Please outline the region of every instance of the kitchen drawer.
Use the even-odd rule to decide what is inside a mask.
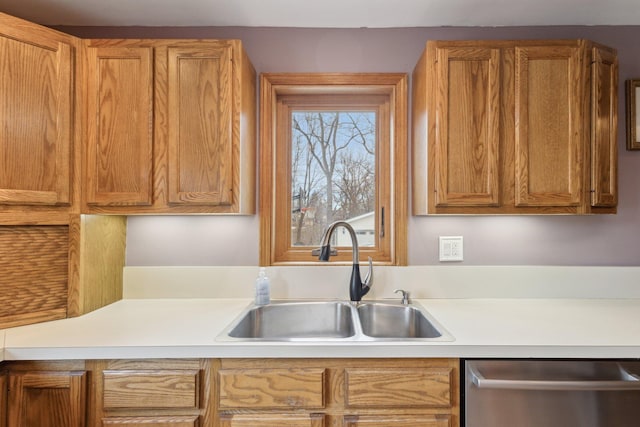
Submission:
[[[103,372],[104,385],[103,400],[104,409],[153,409],[157,408],[194,409],[199,408],[199,370],[161,370],[111,371],[107,370]]]
[[[221,369],[218,374],[220,395],[219,400],[220,409],[239,408],[263,409],[268,408],[299,408],[316,409],[325,407],[324,391],[325,379],[325,368],[292,368],[290,369]]]
[[[450,407],[452,403],[451,389],[452,369],[448,368],[408,368],[372,369],[362,368],[345,368],[345,406],[350,407],[410,407],[414,408],[437,407]]]
[[[220,420],[220,427],[325,427],[325,417],[321,414],[238,414],[236,415],[222,416]]]
[[[346,416],[344,420],[344,427],[414,427],[418,426],[423,427],[451,427],[451,418],[447,415],[376,415],[374,416]]]
[[[152,417],[118,417],[104,418],[102,421],[102,427],[135,427],[139,426],[150,427],[198,427],[198,416],[154,416]]]

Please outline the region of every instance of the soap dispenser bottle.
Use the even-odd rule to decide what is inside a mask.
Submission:
[[[266,275],[266,270],[264,267],[260,267],[258,276],[255,283],[255,304],[260,306],[270,304],[270,279]]]

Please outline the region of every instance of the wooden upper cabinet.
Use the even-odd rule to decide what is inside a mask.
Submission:
[[[67,206],[73,202],[72,192],[73,148],[74,131],[73,127],[74,97],[74,62],[77,39],[0,13],[0,205]]]
[[[85,149],[86,169],[83,210],[90,213],[234,213],[251,214],[255,212],[256,90],[256,73],[238,40],[88,40],[86,44],[88,135]]]
[[[86,185],[86,200],[89,205],[101,206],[140,205],[144,206],[152,204],[153,138],[152,123],[153,119],[153,49],[149,47],[89,47],[87,51],[88,63],[88,92],[87,107],[88,113],[87,128]]]
[[[466,206],[497,205],[499,201],[499,139],[500,53],[499,49],[484,48],[470,49],[442,48],[436,50],[436,90],[435,94],[436,114],[436,138],[438,143],[434,151],[435,161],[435,197],[437,206]]]
[[[525,41],[430,41],[413,72],[413,213],[417,215],[432,214],[565,214],[615,213],[617,177],[617,60],[615,51],[584,40],[531,40]]]

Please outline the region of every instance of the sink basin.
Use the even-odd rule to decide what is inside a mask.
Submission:
[[[425,315],[419,308],[409,305],[399,305],[380,303],[366,303],[359,305],[357,309],[363,333],[369,337],[378,338],[440,338],[442,334]]]
[[[441,341],[454,340],[420,305],[413,303],[408,305],[392,302],[370,301],[357,304],[346,301],[302,301],[282,300],[263,306],[250,305],[228,326],[218,335],[217,340],[224,341],[340,341],[362,342],[402,340]]]
[[[233,324],[228,332],[228,336],[234,338],[247,338],[271,340],[320,339],[347,338],[355,335],[354,320],[351,305],[345,302],[330,302],[298,302],[276,303],[264,306],[258,306],[251,308],[239,318],[237,322]]]

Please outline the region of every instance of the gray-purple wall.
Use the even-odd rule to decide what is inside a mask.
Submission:
[[[437,249],[439,235],[464,235],[464,265],[640,265],[640,152],[630,152],[625,149],[624,80],[640,77],[640,26],[575,26],[570,27],[537,27],[348,29],[247,28],[137,27],[111,28],[89,27],[57,27],[62,31],[88,38],[240,38],[258,72],[403,72],[410,74],[428,39],[496,39],[585,38],[616,48],[620,63],[619,111],[619,203],[617,215],[575,216],[409,217],[409,265],[439,264]],[[249,217],[130,217],[127,240],[127,265],[256,265],[258,261],[259,222],[257,216]]]

